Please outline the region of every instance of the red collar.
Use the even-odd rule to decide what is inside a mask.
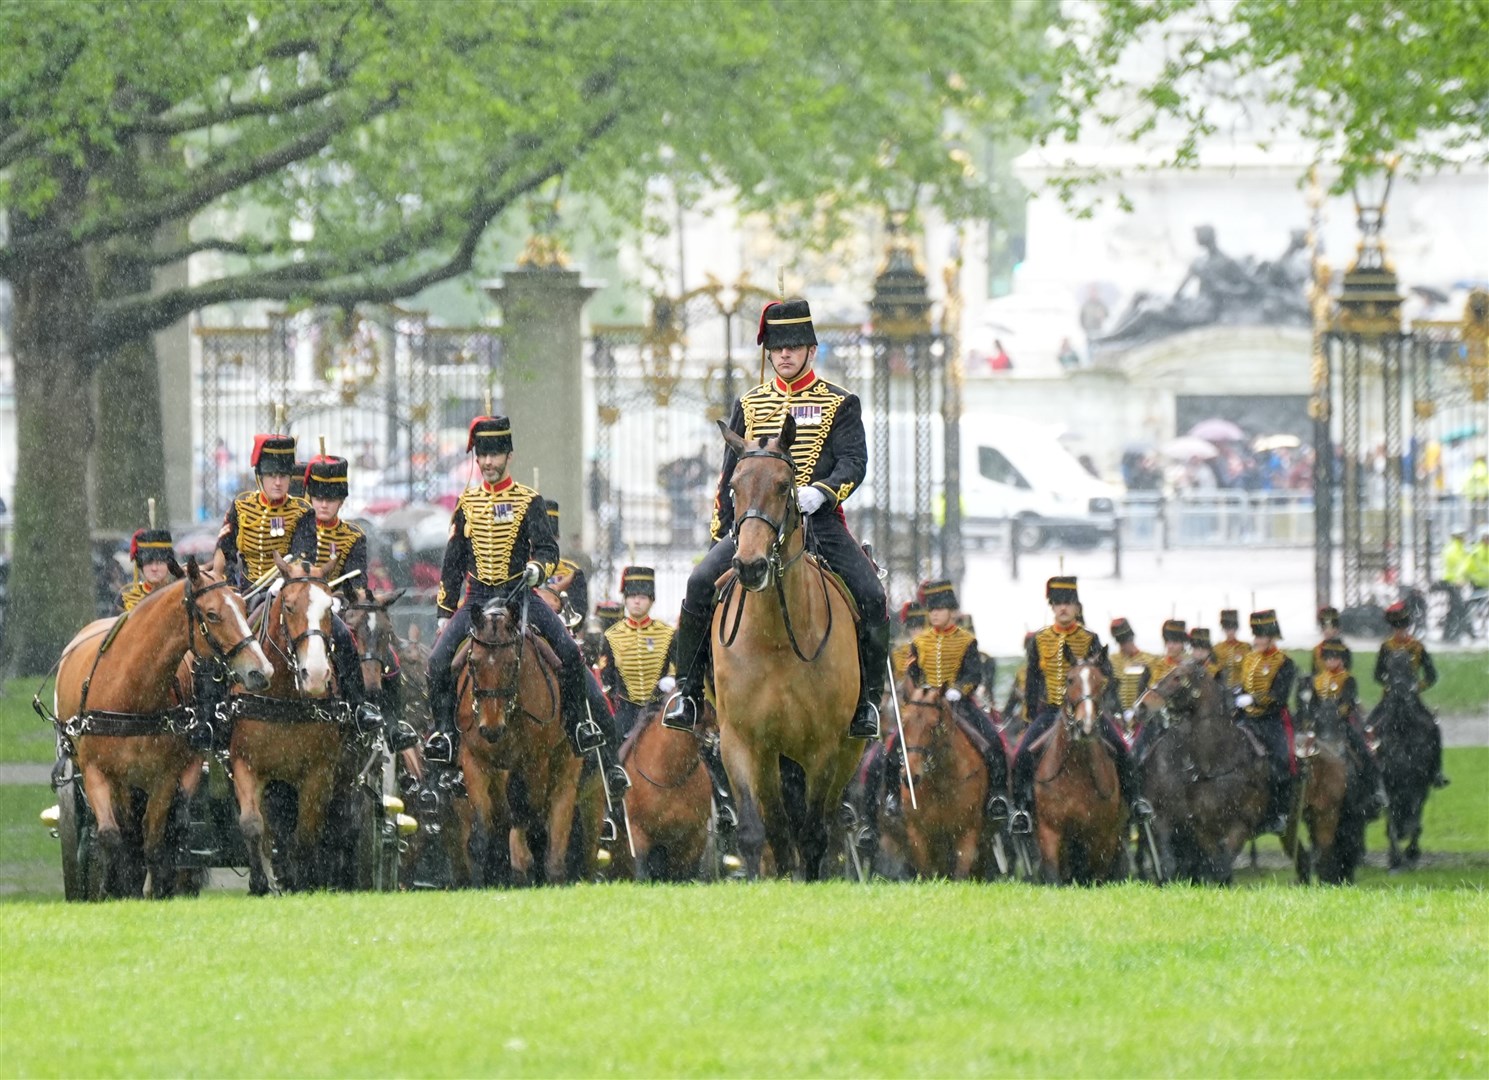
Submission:
[[[778,376],[773,380],[776,388],[782,393],[791,394],[798,393],[812,385],[816,381],[817,376],[814,370],[810,369],[794,382],[788,385]]]
[[[257,494],[261,503],[266,509],[273,509],[281,507],[288,501],[288,495],[276,502],[271,502],[263,491],[261,489]]]
[[[639,629],[648,626],[653,621],[652,617],[648,615],[642,620],[638,622],[629,616],[626,617],[626,622],[630,627]]]
[[[483,482],[482,488],[489,493],[497,494],[507,490],[512,486],[514,479],[510,474],[501,481],[494,485]]]
[[[323,523],[316,519],[316,526],[320,529],[332,529],[340,525],[339,515],[328,523]]]
[[[1273,645],[1265,650],[1259,650],[1260,655],[1265,656],[1270,656],[1278,651],[1277,646]]]
[[[958,624],[954,623],[946,627],[942,628],[931,627],[930,629],[935,633],[942,634],[950,634],[961,628]]]

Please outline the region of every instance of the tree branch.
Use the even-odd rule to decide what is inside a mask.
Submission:
[[[318,84],[301,88],[277,98],[240,102],[230,102],[219,110],[167,116],[147,116],[133,122],[122,129],[124,134],[143,134],[163,136],[175,136],[211,126],[234,122],[238,120],[276,114],[296,109],[323,99],[344,85],[338,84]]]
[[[248,162],[201,177],[194,187],[153,202],[131,207],[115,215],[98,219],[74,233],[57,227],[40,231],[11,246],[14,255],[30,257],[40,253],[56,253],[120,234],[141,232],[155,228],[169,221],[189,217],[218,198],[317,153],[349,125],[364,123],[394,106],[399,95],[396,88],[392,93],[358,113],[335,118]]]

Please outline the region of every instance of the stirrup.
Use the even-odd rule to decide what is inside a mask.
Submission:
[[[611,817],[607,816],[602,819],[602,821],[598,838],[599,843],[606,844],[614,843],[618,839],[619,833],[618,827],[615,821]]]
[[[427,763],[439,765],[453,765],[455,758],[455,740],[450,734],[440,731],[435,731],[429,735],[424,744],[423,756]]]
[[[1154,813],[1154,808],[1146,798],[1140,796],[1131,801],[1130,807],[1132,815],[1137,821],[1144,821],[1152,817]]]
[[[729,832],[738,828],[738,817],[732,803],[722,801],[716,798],[714,802],[716,821],[716,832]]]
[[[880,737],[880,718],[878,709],[871,700],[864,700],[856,709],[848,731],[848,738],[864,740],[874,740]]]
[[[419,743],[419,735],[407,721],[399,720],[390,722],[385,726],[384,737],[390,751],[396,753],[412,748]]]
[[[995,819],[1007,819],[1012,814],[1008,798],[1004,795],[998,794],[990,797],[987,802],[986,811],[989,816]]]
[[[662,717],[662,725],[669,729],[688,732],[695,731],[698,720],[698,705],[692,696],[680,690],[668,698]]]
[[[604,733],[597,723],[585,717],[575,726],[570,736],[575,756],[581,756],[604,745],[605,741]]]
[[[1010,820],[1009,828],[1012,834],[1026,835],[1032,833],[1032,821],[1028,811],[1021,809],[1014,812]]]

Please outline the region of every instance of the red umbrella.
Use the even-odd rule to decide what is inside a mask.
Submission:
[[[1187,435],[1210,442],[1236,442],[1246,440],[1246,435],[1240,426],[1231,421],[1216,417],[1212,417],[1195,424],[1189,431]]]

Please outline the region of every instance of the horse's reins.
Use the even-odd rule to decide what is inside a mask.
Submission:
[[[634,748],[623,763],[629,771],[633,771],[654,788],[664,791],[676,790],[686,785],[703,765],[701,754],[695,759],[691,768],[675,783],[665,783],[657,780],[648,775],[636,759],[636,752]],[[659,713],[654,712],[645,719],[645,725],[649,727],[654,724]],[[639,734],[636,741],[639,745]],[[698,738],[694,733],[695,742]]]
[[[525,651],[522,645],[527,635],[527,606],[531,598],[531,590],[524,590],[522,600],[523,608],[518,630],[508,639],[485,639],[479,636],[473,626],[468,635],[471,641],[491,650],[513,649],[516,654],[510,677],[503,685],[487,689],[476,683],[472,667],[467,663],[465,677],[469,682],[473,700],[477,708],[483,700],[504,700],[504,722],[510,722],[517,711],[521,672]],[[538,667],[543,676],[550,700],[550,712],[558,707],[558,694],[553,675],[546,665],[540,663]],[[521,712],[535,723],[542,724],[543,719],[524,706]]]
[[[798,659],[807,664],[813,664],[821,655],[832,633],[834,617],[825,573],[819,573],[828,620],[821,640],[810,658],[805,655],[798,642],[784,588],[785,573],[806,553],[805,518],[801,514],[793,484],[786,502],[786,511],[778,522],[759,508],[752,507],[737,517],[731,530],[737,551],[739,530],[743,523],[753,519],[763,521],[775,535],[767,554],[767,564],[771,573],[789,643]],[[744,589],[740,588],[735,609],[733,625],[726,638],[724,627],[728,620],[728,594],[724,599],[725,613],[719,624],[719,643],[726,648],[732,647],[740,628],[745,600]],[[794,475],[795,463],[788,454],[762,447],[744,451],[739,458],[771,458],[785,463]],[[793,518],[804,529],[801,546],[796,553],[783,561],[782,549],[789,535],[794,532]],[[738,584],[738,575],[728,591],[732,592]]]
[[[935,710],[938,715],[937,720],[927,728],[930,733],[947,731],[949,736],[949,730],[944,722],[950,718],[954,724],[955,718],[949,704],[943,699],[938,702],[931,702],[906,700],[903,704],[907,707],[915,707]],[[907,743],[902,746],[902,751],[907,757],[914,752],[923,756],[927,766],[935,759],[935,745],[911,745]],[[974,771],[956,780],[957,785],[963,784],[977,775],[976,769]],[[943,703],[947,705],[944,714],[941,707]]]
[[[1069,732],[1075,720],[1075,707],[1085,703],[1098,701],[1098,694],[1086,693],[1072,702],[1067,687],[1066,699],[1062,707],[1060,722]],[[1058,769],[1054,775],[1042,780],[1036,774],[1035,782],[1041,784],[1051,784],[1064,775],[1070,764],[1073,741],[1067,740],[1063,748],[1063,752]],[[1096,778],[1094,770],[1091,775],[1094,790],[1098,799],[1104,801],[1112,796],[1112,791],[1103,792],[1095,782]],[[1101,713],[1098,708],[1098,720]],[[1101,741],[1098,734],[1097,741]]]
[[[345,722],[350,715],[350,707],[343,701],[328,706],[320,701],[303,697],[299,665],[296,661],[299,645],[317,636],[325,641],[329,660],[333,644],[330,635],[316,627],[309,627],[300,635],[290,636],[283,605],[283,592],[294,585],[318,586],[330,591],[325,582],[317,578],[287,578],[278,593],[279,613],[277,624],[281,634],[272,634],[268,617],[262,619],[258,639],[287,665],[291,672],[296,699],[249,693],[234,695],[229,704],[232,716],[273,723],[297,723],[301,722],[334,723]],[[287,639],[288,645],[282,648],[275,636]]]

